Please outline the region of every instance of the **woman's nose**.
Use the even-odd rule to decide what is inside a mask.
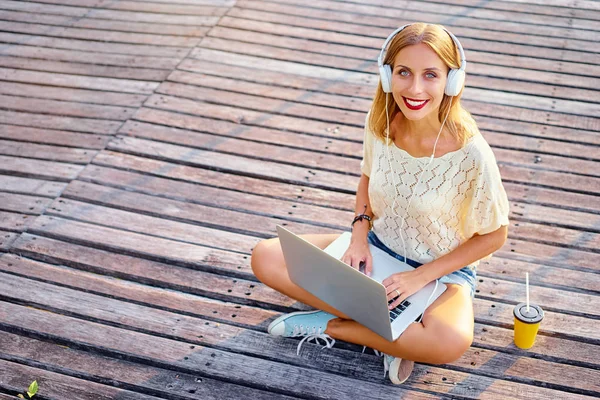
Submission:
[[[411,82],[410,89],[411,93],[417,94],[421,92],[422,87],[422,83],[420,78],[418,77],[413,77],[412,81]]]

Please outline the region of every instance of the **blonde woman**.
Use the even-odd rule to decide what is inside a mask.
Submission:
[[[338,339],[370,347],[384,353],[385,370],[394,384],[402,383],[409,377],[415,361],[436,364],[449,363],[459,358],[470,346],[473,340],[474,320],[472,299],[475,293],[477,264],[502,246],[507,238],[508,203],[494,155],[470,114],[460,105],[466,61],[460,42],[441,25],[415,23],[396,29],[384,43],[379,60],[380,81],[365,123],[364,150],[357,193],[351,243],[342,260],[357,270],[363,265],[366,275],[373,271],[369,243],[416,268],[412,271],[393,274],[383,281],[392,308],[436,278],[448,287],[446,291],[426,309],[421,319],[407,328],[397,340],[390,342],[340,312],[290,281],[278,239],[265,240],[257,245],[252,256],[252,268],[258,279],[283,294],[314,307],[317,311],[291,313],[278,318],[269,325],[269,333],[276,336],[324,339],[329,347]],[[305,235],[305,239],[324,249],[338,235]]]

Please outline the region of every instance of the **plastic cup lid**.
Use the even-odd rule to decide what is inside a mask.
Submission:
[[[544,318],[544,313],[540,306],[530,304],[528,312],[526,303],[519,303],[514,309],[514,316],[524,323],[530,323],[532,324],[540,322]]]

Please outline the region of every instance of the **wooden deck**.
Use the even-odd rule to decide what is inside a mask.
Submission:
[[[600,117],[600,3],[589,0],[420,1],[352,0],[120,0],[0,0],[0,399],[12,398],[37,379],[40,399],[430,399],[583,399],[600,397]],[[281,313],[305,308],[256,281],[248,265],[252,247],[261,239],[273,236],[276,223],[286,225],[295,232],[341,232],[351,219],[362,146],[362,127],[377,80],[375,61],[384,38],[397,26],[416,20],[445,24],[462,40],[469,62],[465,103],[495,151],[511,203],[510,239],[491,261],[481,265],[476,303],[475,343],[458,362],[440,366],[418,364],[406,385],[394,386],[384,376],[380,358],[344,342],[327,351],[308,343],[296,357],[297,339],[275,339],[266,334],[266,325]],[[547,311],[536,345],[527,352],[512,345],[512,306],[523,299],[525,270],[531,274],[531,297]]]

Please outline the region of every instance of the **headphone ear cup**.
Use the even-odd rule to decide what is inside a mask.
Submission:
[[[392,73],[390,65],[385,64],[379,67],[380,77],[381,82],[383,91],[386,93],[391,93],[392,91],[391,81]]]
[[[460,69],[451,69],[448,74],[447,81],[445,89],[445,94],[449,96],[457,96],[463,88],[465,79],[465,74],[464,70]]]

